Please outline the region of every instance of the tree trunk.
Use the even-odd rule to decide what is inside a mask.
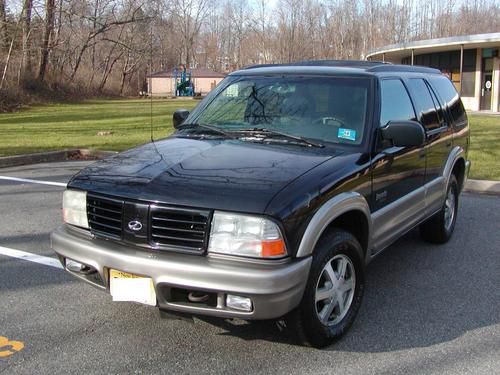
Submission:
[[[114,58],[108,69],[106,69],[102,77],[100,84],[98,88],[99,93],[102,93],[103,91],[110,74],[111,74],[112,71],[114,66],[119,59],[120,59],[123,54],[124,53],[120,53],[117,57]]]
[[[22,35],[22,49],[23,47],[22,56],[22,62],[23,76],[26,76],[30,74],[32,70],[31,57],[31,49],[30,36],[31,30],[32,8],[33,0],[24,0],[23,24]]]
[[[81,48],[79,52],[76,60],[75,65],[72,72],[70,76],[70,81],[72,82],[74,79],[80,66],[83,56],[84,52],[88,49],[89,45],[89,39],[87,39],[87,40],[83,46]]]
[[[55,0],[46,0],[45,13],[45,26],[43,38],[42,42],[42,46],[39,71],[38,78],[40,81],[44,81],[48,66],[48,61],[50,49],[50,39],[54,29],[55,4]]]
[[[0,0],[0,51],[5,51],[8,49],[9,41],[8,43],[7,32],[6,7],[5,2],[5,1],[6,0]]]
[[[123,94],[125,82],[126,78],[128,74],[128,70],[130,59],[130,51],[127,52],[127,57],[124,63],[122,70],[121,77],[120,90],[119,95],[122,96]]]

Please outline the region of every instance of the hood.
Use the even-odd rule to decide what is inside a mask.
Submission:
[[[68,186],[88,191],[138,200],[152,201],[174,205],[256,213],[263,213],[267,205],[276,194],[295,179],[334,156],[332,150],[252,143],[235,140],[204,140],[173,137],[147,144],[98,162],[84,169],[71,180]]]

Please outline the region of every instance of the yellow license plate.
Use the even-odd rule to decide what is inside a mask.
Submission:
[[[110,269],[109,276],[110,274],[110,292],[114,301],[123,301],[136,302],[152,306],[156,306],[157,300],[152,278],[136,275],[118,270]]]

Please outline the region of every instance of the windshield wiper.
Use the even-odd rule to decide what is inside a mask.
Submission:
[[[235,139],[234,135],[226,131],[214,126],[209,125],[202,123],[189,123],[185,124],[181,124],[177,129],[179,130],[188,129],[194,129],[199,128],[209,130],[210,132],[218,134],[223,135],[227,138]]]
[[[267,137],[279,136],[289,140],[293,140],[300,143],[304,144],[310,147],[314,147],[323,148],[324,146],[323,144],[312,141],[302,137],[281,132],[265,128],[252,128],[248,129],[242,129],[238,130],[238,133],[261,134]]]

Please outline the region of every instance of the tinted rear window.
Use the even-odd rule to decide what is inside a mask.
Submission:
[[[408,81],[410,86],[413,90],[415,99],[418,106],[424,127],[428,130],[432,130],[440,127],[440,119],[434,102],[427,86],[424,80],[420,78],[415,78]]]
[[[456,125],[459,125],[467,121],[467,117],[461,100],[453,84],[447,77],[443,76],[434,76],[430,78],[430,80],[433,87],[437,92],[443,102],[442,105],[447,106]]]

